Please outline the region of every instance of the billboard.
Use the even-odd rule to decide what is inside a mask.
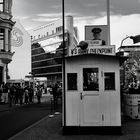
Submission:
[[[16,19],[13,20],[16,21],[16,22],[13,28],[11,33],[12,39],[11,38],[12,46],[11,51],[14,52],[15,52],[12,58],[11,64],[10,62],[8,66],[9,67],[9,71],[11,79],[21,79],[25,77],[25,75],[27,75],[31,70],[31,38],[27,31],[25,29],[20,22],[20,20]]]
[[[96,46],[107,45],[108,45],[108,26],[106,25],[86,25],[85,28],[85,40],[92,40],[92,44]]]

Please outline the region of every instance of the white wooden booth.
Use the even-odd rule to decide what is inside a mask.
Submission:
[[[111,133],[110,131],[116,131],[116,133],[121,133],[121,119],[120,86],[120,57],[114,55],[92,54],[81,54],[83,55],[68,56],[65,60],[65,84],[66,86],[63,107],[63,130],[64,134],[74,133],[83,134],[86,132],[90,133],[99,132]],[[102,129],[105,130],[106,131],[102,131]]]

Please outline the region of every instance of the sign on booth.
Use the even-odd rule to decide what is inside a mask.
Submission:
[[[75,48],[70,48],[69,52],[69,56],[79,55],[86,54],[98,54],[111,55],[115,55],[115,46],[99,46],[89,45],[87,49],[83,50],[82,49],[77,47]]]

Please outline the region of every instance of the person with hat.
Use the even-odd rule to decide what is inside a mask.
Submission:
[[[95,29],[94,27],[91,31],[93,34],[93,38],[94,36],[93,40],[96,40],[100,42],[100,45],[106,45],[106,42],[104,40],[100,39],[101,34],[100,34],[102,31],[102,29],[97,27]]]

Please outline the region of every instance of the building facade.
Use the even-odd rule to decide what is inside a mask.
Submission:
[[[32,73],[33,73],[35,77],[47,77],[48,86],[57,81],[61,82],[62,78],[62,60],[63,46],[62,41],[63,43],[63,34],[62,19],[59,19],[54,22],[39,27],[34,29],[30,32],[31,36],[32,43],[31,50],[31,58],[32,66],[31,64]],[[68,52],[68,49],[66,48],[72,47],[70,46],[76,47],[78,43],[78,37],[77,28],[75,27],[73,27],[73,17],[71,16],[66,16],[65,21],[65,51],[67,56]]]
[[[11,10],[12,6],[12,0],[0,0],[0,83],[2,82],[6,82],[8,76],[7,67],[8,64],[11,60],[12,62],[12,55],[13,55],[11,51],[11,31],[14,24],[15,23],[11,20],[12,16]]]

